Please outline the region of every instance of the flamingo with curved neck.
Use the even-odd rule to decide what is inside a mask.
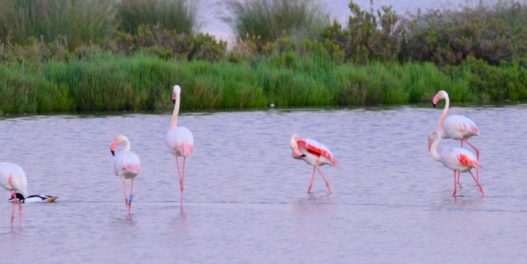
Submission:
[[[481,166],[475,154],[469,150],[464,148],[459,147],[448,149],[442,150],[441,153],[438,149],[442,136],[440,132],[436,131],[431,133],[428,137],[428,144],[429,150],[433,159],[441,163],[446,167],[454,171],[454,181],[453,196],[456,197],[457,191],[457,187],[461,173],[462,172],[467,172],[471,175],[475,182],[483,198],[484,192],[479,180],[479,178],[475,177],[471,171],[472,167],[473,168],[479,169]]]
[[[114,157],[113,165],[115,175],[121,178],[122,180],[124,196],[125,196],[125,206],[128,212],[128,216],[132,215],[131,214],[131,207],[133,198],[134,178],[139,174],[141,166],[139,156],[138,158],[137,154],[131,151],[131,145],[130,141],[125,135],[119,135],[114,138],[110,147],[111,153]],[[130,193],[128,196],[127,191],[126,182],[127,178],[131,180],[130,187]],[[125,145],[121,150],[117,150],[119,145]]]
[[[295,133],[291,138],[290,142],[290,146],[292,153],[293,158],[303,160],[310,165],[313,166],[313,170],[310,182],[308,186],[307,192],[311,193],[313,187],[314,177],[317,169],[325,183],[329,193],[333,192],[332,186],[326,176],[321,172],[320,166],[326,165],[337,166],[337,161],[334,157],[330,150],[323,144],[313,139],[305,138],[307,139],[300,139]]]
[[[11,197],[13,202],[13,206],[11,216],[11,225],[13,225],[14,219],[15,204],[19,205],[18,206],[19,212],[19,223],[22,224],[22,202],[24,198],[28,196],[27,185],[27,179],[25,174],[22,168],[16,164],[7,162],[0,162],[0,186],[2,187],[11,193]],[[23,199],[21,200],[16,198],[21,196]]]
[[[460,115],[448,115],[449,106],[450,102],[448,93],[444,90],[440,90],[434,97],[432,101],[434,108],[440,100],[443,99],[445,100],[445,105],[442,111],[441,116],[439,120],[438,126],[438,130],[441,134],[443,138],[448,139],[460,140],[461,147],[463,147],[465,141],[476,153],[477,160],[479,160],[480,154],[480,150],[468,140],[472,137],[481,134],[475,123],[470,119],[464,116]],[[479,179],[479,168],[476,171],[477,178]]]
[[[172,115],[171,123],[171,127],[167,133],[166,141],[171,153],[175,156],[176,160],[177,170],[180,179],[179,183],[180,187],[180,205],[183,209],[184,178],[185,180],[185,169],[186,159],[188,158],[192,151],[194,143],[193,133],[187,128],[183,126],[178,126],[178,116],[180,108],[181,96],[181,87],[178,85],[174,85],[172,91],[172,99],[174,103],[174,107]],[[182,165],[180,167],[179,157],[183,157]]]

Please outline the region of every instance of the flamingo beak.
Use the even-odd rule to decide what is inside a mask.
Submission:
[[[175,103],[177,99],[177,97],[174,93],[172,96],[172,100],[174,104],[175,104]]]
[[[110,147],[110,149],[112,156],[115,156],[115,151],[117,146],[116,142],[113,142]]]

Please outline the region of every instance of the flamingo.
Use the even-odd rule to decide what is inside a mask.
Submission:
[[[449,139],[460,140],[461,147],[463,147],[465,141],[476,153],[478,162],[480,157],[480,152],[478,148],[473,145],[469,140],[471,137],[479,135],[480,132],[475,123],[470,119],[464,116],[460,115],[447,115],[449,108],[449,97],[447,92],[441,89],[434,97],[432,101],[435,108],[439,100],[445,99],[445,105],[443,110],[439,121],[438,130],[444,138]],[[479,167],[476,171],[476,175],[479,180]],[[459,183],[459,177],[458,179],[458,185]]]
[[[445,105],[440,118],[438,128],[443,138],[449,139],[460,140],[461,142],[461,147],[463,147],[463,143],[465,142],[474,149],[477,155],[479,161],[480,150],[468,141],[471,137],[479,135],[480,132],[475,123],[470,119],[464,116],[460,115],[451,115],[447,116],[449,108],[449,97],[446,91],[440,90],[434,97],[432,101],[434,108],[440,99],[445,99]]]
[[[440,152],[438,150],[438,146],[441,140],[442,136],[440,131],[436,131],[431,133],[428,137],[428,144],[429,150],[433,159],[442,163],[446,167],[454,171],[454,183],[453,196],[456,197],[457,190],[457,186],[461,172],[467,172],[471,175],[475,182],[482,197],[484,196],[484,192],[478,178],[475,177],[471,170],[473,168],[480,168],[481,166],[475,154],[471,151],[467,149],[459,147],[445,149]]]
[[[18,204],[19,212],[19,218],[20,224],[22,221],[22,205],[24,198],[28,195],[27,186],[27,179],[25,174],[22,168],[18,165],[13,163],[5,162],[0,162],[0,186],[1,186],[8,191],[11,192],[11,198],[13,201],[13,207],[11,217],[11,225],[13,225],[14,218],[15,204]],[[12,199],[15,198],[21,198],[23,199]]]
[[[180,187],[180,203],[181,209],[183,206],[184,181],[185,175],[185,165],[187,157],[191,154],[193,148],[194,142],[193,135],[191,131],[187,128],[183,126],[178,126],[178,116],[180,107],[181,97],[181,87],[178,85],[173,86],[172,98],[174,106],[171,123],[171,127],[167,133],[166,138],[166,142],[169,148],[171,153],[175,156],[178,174],[180,179],[179,183]],[[181,172],[180,169],[179,156],[183,156],[183,163],[182,161]]]
[[[307,139],[300,139],[295,133],[291,138],[290,142],[290,146],[292,153],[293,158],[297,159],[301,159],[313,167],[313,171],[307,192],[310,193],[312,192],[315,173],[317,169],[325,183],[329,193],[333,192],[332,186],[326,176],[321,172],[320,166],[326,165],[337,166],[338,163],[334,156],[329,149],[323,144],[313,139],[305,138]]]
[[[126,136],[122,135],[118,135],[113,141],[110,147],[111,153],[114,157],[113,163],[114,171],[115,175],[121,178],[122,182],[125,199],[125,205],[128,212],[128,217],[131,213],[131,207],[133,196],[133,191],[134,181],[135,177],[139,174],[141,166],[139,156],[131,150],[131,145],[130,141]],[[131,179],[130,189],[130,193],[131,194],[127,195],[126,180]],[[124,144],[124,148],[117,150],[118,145],[122,145],[120,144]]]

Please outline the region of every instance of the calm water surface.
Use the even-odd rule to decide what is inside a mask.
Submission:
[[[527,263],[527,257],[527,160],[527,106],[498,108],[454,108],[450,112],[464,114],[474,119],[483,133],[472,141],[482,149],[481,181],[488,197],[481,199],[469,177],[463,174],[461,196],[456,200],[451,197],[453,174],[432,159],[427,151],[427,134],[436,128],[440,110],[407,107],[383,110],[285,111],[245,112],[183,115],[179,121],[193,131],[196,145],[187,167],[185,212],[180,212],[179,191],[174,159],[163,142],[170,120],[170,115],[70,116],[20,117],[0,120],[0,159],[19,163],[28,175],[30,193],[47,193],[60,196],[56,204],[26,204],[23,226],[10,227],[9,218],[11,206],[8,202],[0,202],[0,246],[3,263],[482,263]],[[301,136],[317,138],[331,148],[342,166],[323,168],[334,185],[335,193],[328,196],[321,178],[316,178],[313,195],[306,192],[311,170],[304,162],[292,159],[288,146],[290,135],[295,132]],[[143,169],[136,181],[136,197],[131,220],[126,218],[120,180],[112,174],[112,157],[109,151],[110,142],[117,133],[125,133],[132,140],[133,148],[142,159]],[[0,189],[0,200],[7,200],[8,193]]]

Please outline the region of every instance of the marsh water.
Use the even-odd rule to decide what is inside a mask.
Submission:
[[[507,107],[454,108],[449,112],[470,116],[478,125],[482,133],[472,141],[481,148],[481,181],[486,193],[485,199],[479,196],[470,177],[465,174],[461,176],[462,189],[457,200],[451,196],[453,173],[431,159],[427,149],[427,135],[436,128],[440,109],[405,107],[389,109],[319,110],[232,112],[204,114],[183,114],[179,122],[194,131],[195,148],[187,164],[184,212],[179,208],[179,189],[174,158],[169,153],[164,141],[170,118],[169,114],[127,114],[115,116],[44,116],[5,118],[0,121],[0,159],[17,163],[26,170],[30,194],[45,193],[60,196],[55,204],[25,204],[23,224],[10,226],[11,204],[7,203],[8,192],[0,192],[0,250],[3,263],[525,263],[527,259],[527,105]],[[329,146],[341,164],[338,168],[322,167],[335,189],[333,194],[328,194],[320,177],[316,178],[313,194],[306,193],[311,171],[308,165],[291,157],[288,143],[292,133],[315,138]],[[131,219],[126,217],[121,182],[112,172],[112,158],[108,146],[118,133],[125,133],[132,140],[132,148],[142,159],[142,172],[137,178]],[[442,145],[459,145],[452,141],[445,141]]]

